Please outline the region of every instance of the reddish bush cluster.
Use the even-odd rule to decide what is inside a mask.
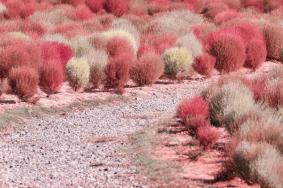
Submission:
[[[283,47],[283,29],[280,27],[279,26],[270,24],[271,25],[266,25],[263,30],[264,35],[266,43],[267,53],[267,55],[269,58],[279,60],[280,56],[280,51]]]
[[[196,136],[197,138],[200,142],[200,144],[206,147],[215,144],[218,140],[220,135],[216,128],[211,126],[208,122],[206,125],[202,126],[199,127],[196,132]]]
[[[26,42],[18,40],[13,40],[15,41],[8,41],[7,45],[0,51],[0,65],[1,73],[0,77],[3,78],[7,77],[8,74],[11,69],[14,68],[21,66],[29,66],[35,69],[39,66],[40,62],[40,54],[36,46],[35,45],[28,42]]]
[[[86,2],[85,2],[87,6],[91,9],[91,11],[95,13],[99,12],[103,10],[103,5],[104,7],[105,0],[86,0]]]
[[[211,48],[210,53],[216,57],[216,69],[222,72],[229,72],[237,70],[242,67],[243,67],[246,58],[245,45],[242,39],[242,38],[237,35],[233,34],[219,34],[221,35],[217,36]]]
[[[211,124],[208,121],[208,114],[209,116],[208,107],[208,103],[201,96],[197,96],[190,99],[186,99],[180,103],[177,109],[177,115],[181,120],[182,118],[183,123],[194,132],[195,132],[196,136],[200,143],[202,145],[205,147],[213,145],[218,139],[219,138],[219,134],[216,128],[213,128]]]
[[[140,57],[138,61],[135,64],[131,71],[131,78],[139,85],[150,85],[156,82],[162,75],[164,71],[164,64],[162,60],[159,56],[154,53],[147,53]]]
[[[45,61],[41,67],[40,70],[40,82],[39,84],[42,90],[49,95],[54,93],[58,91],[63,83],[65,78],[64,68],[61,63],[58,59],[48,59],[50,60]]]
[[[116,16],[121,16],[128,11],[129,6],[128,4],[128,0],[106,0],[104,6],[105,6],[105,10],[110,13],[114,14]]]
[[[133,49],[129,42],[124,38],[120,37],[113,37],[107,42],[106,47],[109,54],[109,55],[113,57],[121,55],[126,53],[130,55],[134,56],[133,53],[134,55]]]
[[[31,97],[37,93],[38,81],[39,83],[38,73],[33,69],[29,67],[23,66],[20,67],[12,68],[10,72],[9,71],[8,81],[9,79],[9,84],[14,93],[19,96],[20,99],[26,100]]]
[[[36,9],[36,1],[34,0],[6,0],[4,1],[3,2],[6,7],[7,7],[7,11],[5,13],[5,17],[10,19],[13,18],[25,18],[32,14],[33,14]]]
[[[187,99],[181,102],[178,107],[177,110],[177,116],[184,121],[188,117],[186,116],[193,117],[198,116],[202,116],[206,118],[208,117],[208,105],[206,101],[200,96],[198,96],[191,99]]]
[[[132,57],[125,53],[124,54],[114,57],[110,58],[105,70],[105,73],[107,77],[107,84],[105,85],[112,87],[117,88],[117,92],[121,94],[122,93],[124,93],[124,87],[127,82],[129,78],[129,72],[132,65],[133,61]]]
[[[73,52],[71,48],[67,45],[62,43],[54,42],[43,42],[41,45],[41,54],[44,62],[45,61],[54,60],[58,60],[63,67],[65,67],[65,66],[70,59],[72,58],[73,54]]]
[[[241,14],[234,10],[229,10],[227,11],[221,12],[216,15],[214,19],[214,22],[217,24],[222,24],[233,19],[241,17]]]
[[[94,15],[91,11],[86,5],[82,4],[83,5],[78,5],[75,9],[75,17],[79,20],[86,20],[90,19],[94,17]]]
[[[193,65],[194,70],[200,74],[203,75],[210,76],[212,72],[215,65],[216,61],[215,57],[210,55],[206,53],[196,58],[195,61]]]
[[[138,54],[140,56],[144,54],[145,53],[153,51],[157,54],[159,55],[163,54],[165,50],[173,46],[177,39],[177,37],[173,34],[165,33],[161,33],[163,34],[149,35],[144,37],[140,48]]]

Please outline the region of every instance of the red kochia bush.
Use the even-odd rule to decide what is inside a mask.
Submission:
[[[196,134],[198,141],[199,139],[200,144],[206,147],[212,145],[218,140],[220,135],[219,134],[216,128],[212,127],[209,123],[207,125],[203,126],[201,126],[197,129]]]
[[[103,11],[103,6],[105,2],[105,0],[86,0],[86,2],[85,2],[87,6],[91,9],[92,12],[96,13],[101,11],[102,9]]]
[[[64,67],[71,58],[73,56],[73,52],[71,48],[67,45],[62,43],[54,42],[45,42],[41,44],[41,54],[44,61],[55,60],[53,59],[58,59],[63,67]]]
[[[283,28],[282,28],[279,26],[273,24],[269,24],[264,27],[263,31],[266,42],[267,51],[267,55],[269,58],[279,60],[280,58],[280,51],[283,47]]]
[[[81,4],[84,4],[86,0],[65,0],[65,2],[74,6],[77,6]]]
[[[112,37],[107,43],[106,47],[108,52],[110,56],[114,57],[115,56],[119,56],[121,54],[125,53],[130,54],[134,54],[133,49],[129,42],[124,38],[120,37]]]
[[[39,84],[42,90],[49,95],[54,93],[58,91],[63,83],[64,81],[65,76],[64,73],[64,69],[60,61],[59,61],[55,59],[54,60],[50,60],[43,63],[40,70],[40,82]]]
[[[215,65],[216,61],[215,57],[214,57],[209,54],[206,53],[196,58],[195,61],[192,65],[195,71],[202,75],[210,76]]]
[[[153,50],[158,54],[160,55],[163,54],[166,49],[172,47],[176,41],[177,40],[177,36],[173,34],[165,33],[161,33],[163,34],[158,34],[154,35],[142,36],[145,38],[142,38],[142,43],[138,53],[141,55],[147,52],[149,52]]]
[[[247,54],[246,59],[244,66],[248,68],[250,68],[254,70],[261,66],[266,59],[267,53],[266,46],[264,41],[260,39],[255,39],[257,38],[253,39],[248,43],[246,53]]]
[[[264,10],[264,1],[262,0],[244,0],[243,2],[242,0],[242,5],[246,8],[254,8],[258,11],[263,12]]]
[[[206,126],[208,123],[208,119],[206,117],[202,116],[197,116],[193,117],[187,117],[184,123],[185,123],[185,125],[194,131],[196,131],[199,127],[204,126]]]
[[[203,1],[197,0],[182,0],[185,5],[189,10],[194,12],[199,13],[201,9],[202,9],[204,4]]]
[[[105,71],[107,83],[106,84],[107,86],[117,88],[117,92],[121,94],[124,92],[124,86],[127,82],[129,78],[129,71],[132,65],[133,59],[134,58],[130,55],[126,53],[125,53],[118,56],[112,57],[109,61],[106,67]]]
[[[30,66],[33,68],[37,69],[40,63],[40,52],[36,46],[36,45],[29,42],[22,41],[18,40],[14,40],[12,41],[8,41],[8,42],[5,47],[1,50],[0,51],[0,78],[8,77],[7,76],[7,75],[9,71],[12,67],[25,66]]]
[[[204,9],[203,12],[205,16],[212,19],[218,14],[221,12],[229,10],[229,7],[225,4],[224,3],[219,1],[220,2],[213,2],[207,3],[207,4]]]
[[[177,117],[183,120],[184,122],[188,115],[190,117],[202,116],[207,119],[209,111],[208,110],[208,103],[204,100],[202,96],[197,96],[190,99],[187,99],[181,102],[177,109]]]
[[[164,64],[160,56],[159,56],[154,53],[148,53],[144,55],[143,55],[134,66],[131,71],[131,78],[139,85],[153,84],[163,73],[164,71]]]
[[[79,20],[87,20],[93,18],[94,14],[91,11],[86,5],[82,4],[83,5],[78,5],[75,9],[75,17]]]
[[[39,80],[37,71],[29,67],[24,66],[22,67],[12,68],[9,74],[8,81],[9,79],[9,84],[14,93],[18,95],[19,97],[20,98],[25,100],[31,97],[35,94],[36,94]]]
[[[216,57],[216,69],[222,72],[229,72],[234,71],[240,68],[244,65],[246,58],[245,44],[240,36],[236,34],[228,33],[227,34],[223,33],[218,35],[212,45],[210,49],[210,53]]]
[[[8,0],[4,1],[4,3],[7,8],[7,10],[4,15],[5,15],[6,18],[25,18],[34,13],[34,12],[36,8],[36,2],[33,0]]]
[[[216,15],[214,19],[214,22],[217,24],[221,24],[225,22],[229,21],[233,19],[241,17],[241,14],[234,10],[229,10],[227,11],[221,12]]]
[[[121,16],[128,11],[129,7],[128,0],[106,0],[104,4],[104,8],[105,8],[107,12],[114,14],[116,16]]]

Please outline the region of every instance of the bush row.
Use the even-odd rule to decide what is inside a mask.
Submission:
[[[226,152],[228,159],[225,170],[231,174],[238,175],[250,182],[258,183],[263,187],[274,187],[278,188],[283,186],[282,172],[283,156],[283,126],[281,97],[281,92],[278,91],[282,82],[282,70],[277,70],[266,76],[262,76],[253,79],[225,77],[203,91],[201,95],[187,99],[181,102],[177,110],[177,115],[187,127],[193,131],[202,145],[207,146],[212,146],[219,139],[219,134],[216,127],[225,127],[231,137],[230,141],[226,145]],[[262,94],[258,95],[260,90]]]

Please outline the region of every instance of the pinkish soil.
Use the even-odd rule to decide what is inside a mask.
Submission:
[[[130,187],[129,181],[135,182],[132,186],[144,187],[148,186],[155,187],[259,187],[255,185],[249,185],[239,178],[221,182],[212,182],[221,170],[226,159],[221,148],[228,138],[224,130],[220,129],[222,137],[216,147],[201,153],[194,139],[183,131],[175,131],[174,134],[162,133],[159,128],[166,130],[171,129],[171,125],[176,123],[173,117],[176,106],[182,98],[189,97],[197,94],[210,83],[218,79],[219,75],[215,74],[209,79],[204,79],[197,75],[192,79],[183,81],[179,83],[163,80],[151,87],[136,87],[130,83],[123,97],[131,101],[124,104],[111,104],[118,110],[113,110],[106,106],[99,107],[93,106],[77,114],[72,113],[59,117],[53,116],[41,119],[35,117],[25,123],[7,126],[0,136],[0,157],[10,159],[1,165],[0,184],[7,185],[28,187],[28,185],[43,185],[47,183],[51,186],[65,187],[70,184],[64,184],[64,177],[73,176],[75,184],[81,186],[105,184],[106,187],[116,187]],[[49,167],[43,164],[42,160],[54,157],[53,149],[46,151],[44,158],[36,153],[24,153],[21,141],[33,140],[37,150],[37,142],[50,148],[54,147],[60,151],[61,147],[51,143],[46,139],[40,139],[44,132],[47,139],[51,134],[52,142],[69,146],[71,151],[76,146],[85,147],[85,139],[91,139],[87,143],[98,144],[102,138],[101,153],[93,154],[100,156],[104,152],[103,148],[111,148],[117,152],[131,157],[124,156],[125,161],[118,165],[126,167],[123,172],[131,166],[140,169],[140,176],[147,180],[141,183],[136,175],[123,174],[121,179],[117,176],[114,182],[109,172],[99,171],[92,172],[99,177],[107,177],[106,179],[96,178],[96,184],[91,181],[86,182],[78,177],[84,174],[77,174],[65,165],[63,170],[57,173],[59,178],[57,182],[41,176],[38,168],[43,169],[48,173]],[[53,107],[59,108],[66,107],[75,102],[85,101],[106,100],[115,94],[111,92],[88,92],[76,93],[65,83],[60,92],[49,97],[40,91],[40,99],[35,106],[48,108]],[[34,105],[21,102],[13,95],[2,95],[0,106],[0,114],[9,109],[15,110],[20,107],[30,107]],[[255,73],[250,73],[245,68],[231,75],[241,75],[254,76],[258,74],[268,72],[279,64],[273,63],[266,63]],[[32,164],[21,162],[22,158],[18,159],[19,153],[32,156],[25,156],[34,160]],[[74,153],[70,153],[59,160],[58,165],[63,165],[69,162],[63,160],[75,157]],[[37,183],[29,172],[36,174],[41,182]],[[84,140],[68,140],[77,135],[81,136]],[[74,128],[74,135],[69,129],[69,125],[80,125]],[[88,135],[89,131],[97,133],[94,139]],[[133,154],[122,152],[135,147]],[[105,123],[105,125],[94,129],[93,124],[99,125]],[[111,118],[105,122],[103,114]],[[131,130],[129,122],[133,123],[135,127]],[[5,101],[14,101],[14,104],[6,104]],[[80,160],[89,163],[88,159],[82,159],[79,155]],[[126,139],[130,135],[134,135],[132,140]],[[121,142],[123,143],[123,148],[116,146]],[[105,132],[110,130],[111,134],[105,136]],[[77,142],[70,146],[68,142]],[[121,127],[115,127],[118,122]],[[12,165],[15,169],[8,169]],[[149,128],[144,125],[149,123]],[[133,160],[138,162],[129,163]],[[160,122],[168,121],[165,124]],[[135,155],[134,160],[131,155]],[[117,160],[114,154],[113,158]],[[105,161],[110,163],[114,161]]]

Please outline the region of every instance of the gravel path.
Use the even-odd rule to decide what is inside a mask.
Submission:
[[[65,116],[51,116],[40,119],[35,118],[22,125],[11,133],[0,133],[0,187],[112,187],[149,187],[142,183],[136,167],[131,164],[132,155],[124,151],[129,145],[128,135],[132,134],[149,124],[174,113],[176,105],[182,98],[197,93],[204,83],[194,82],[190,84],[181,84],[173,89],[168,86],[164,86],[165,90],[158,93],[153,93],[151,97],[146,99],[141,98],[127,103],[112,105],[102,105],[90,108],[80,112],[74,112]]]

